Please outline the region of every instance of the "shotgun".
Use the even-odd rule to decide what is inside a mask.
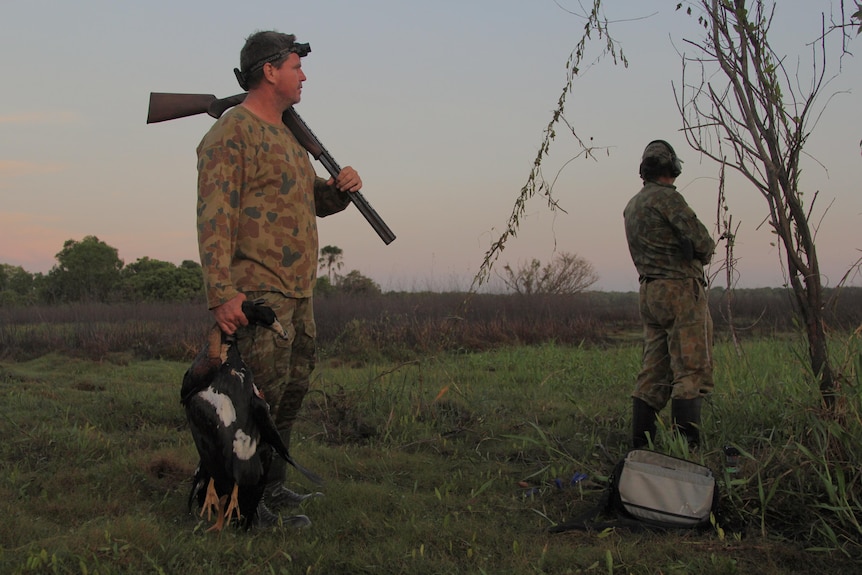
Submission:
[[[205,113],[214,118],[219,118],[226,110],[241,103],[246,98],[244,93],[220,99],[210,94],[185,94],[152,92],[150,96],[147,123],[155,123]],[[299,142],[315,159],[321,163],[333,178],[337,177],[342,169],[294,109],[290,107],[283,113],[282,120]],[[365,218],[385,244],[390,244],[396,236],[359,191],[348,194],[351,201]]]

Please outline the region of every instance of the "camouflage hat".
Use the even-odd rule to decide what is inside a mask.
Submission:
[[[649,159],[657,160],[660,165],[670,166],[672,174],[676,178],[682,171],[682,161],[677,156],[672,146],[664,140],[654,140],[648,144],[644,150],[641,161]]]

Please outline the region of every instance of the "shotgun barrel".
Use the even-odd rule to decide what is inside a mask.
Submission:
[[[321,163],[334,179],[342,169],[292,106],[283,112],[282,121],[291,131],[304,148],[317,160]],[[349,198],[387,246],[397,237],[359,191],[349,193]]]

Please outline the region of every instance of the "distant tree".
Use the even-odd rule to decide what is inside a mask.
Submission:
[[[319,264],[321,269],[326,271],[330,285],[333,285],[333,275],[343,267],[343,250],[337,246],[327,245],[320,250]]]
[[[316,283],[314,289],[314,296],[322,296],[324,297],[333,294],[337,292],[337,287],[331,283],[327,276],[321,276],[316,279]]]
[[[533,259],[527,264],[523,264],[517,268],[513,268],[508,264],[504,266],[501,278],[508,289],[522,295],[541,294],[570,294],[582,292],[597,282],[599,278],[590,262],[575,254],[563,252],[558,254],[551,262],[543,266],[538,259]]]
[[[200,265],[194,261],[186,260],[179,267],[172,263],[144,257],[122,269],[119,290],[122,299],[132,301],[191,301],[203,297],[203,277]]]
[[[34,296],[35,283],[34,276],[19,266],[13,266],[9,264],[0,264],[0,306],[5,305],[19,305],[32,303]]]
[[[340,278],[338,285],[338,290],[344,293],[355,295],[359,294],[364,295],[374,295],[382,293],[379,285],[371,279],[363,275],[357,270],[352,270],[346,275]]]
[[[42,296],[48,303],[82,301],[108,301],[120,281],[120,273],[124,262],[119,258],[117,249],[101,241],[95,236],[86,236],[80,242],[70,239],[65,242],[63,248],[56,256],[58,263],[51,269],[42,285]]]
[[[183,260],[177,269],[175,283],[174,301],[191,301],[199,298],[202,302],[205,298],[205,291],[202,267],[198,262],[191,260]]]

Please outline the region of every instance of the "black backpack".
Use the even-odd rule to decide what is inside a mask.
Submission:
[[[711,517],[718,508],[718,488],[711,470],[704,466],[682,459],[643,449],[630,450],[615,467],[609,479],[609,484],[596,506],[572,520],[551,527],[550,532],[557,533],[575,529],[586,530],[601,530],[612,527],[624,527],[637,530],[701,529],[711,526]],[[602,515],[610,516],[611,521],[596,521]]]

